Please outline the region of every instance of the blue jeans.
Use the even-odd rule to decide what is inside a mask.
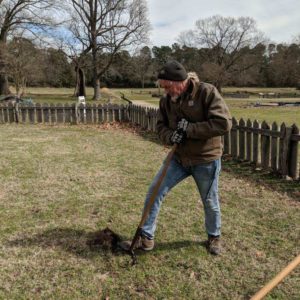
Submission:
[[[221,215],[218,197],[218,180],[221,167],[221,163],[220,159],[211,162],[187,167],[183,167],[174,157],[170,163],[165,177],[162,182],[148,217],[142,229],[142,235],[148,237],[149,239],[153,239],[155,234],[157,218],[163,200],[169,191],[177,184],[184,179],[191,175],[194,179],[198,188],[203,203],[205,214],[205,227],[208,235],[216,236],[220,236],[221,220]],[[155,185],[164,167],[162,166],[150,186],[146,196],[144,208],[149,200]]]

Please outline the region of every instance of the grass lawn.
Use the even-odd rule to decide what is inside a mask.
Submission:
[[[208,254],[202,242],[206,239],[203,223],[203,208],[193,181],[189,179],[176,187],[167,197],[161,211],[156,238],[157,248],[151,253],[139,253],[137,266],[129,267],[130,258],[121,252],[112,253],[104,249],[90,249],[86,243],[92,233],[107,226],[125,238],[131,238],[140,219],[143,202],[148,186],[168,151],[156,141],[155,136],[141,133],[127,127],[109,126],[84,126],[0,125],[0,244],[0,299],[247,299],[291,261],[300,251],[300,228],[299,224],[300,202],[285,192],[270,188],[262,183],[247,179],[225,165],[220,180],[220,193],[223,221],[224,254],[216,258]],[[266,299],[300,299],[299,268],[287,277]]]

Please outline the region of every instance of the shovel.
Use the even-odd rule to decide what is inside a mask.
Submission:
[[[177,144],[174,144],[171,150],[168,154],[166,158],[164,166],[161,174],[155,186],[148,202],[145,208],[140,222],[137,228],[129,249],[125,250],[131,255],[132,259],[132,265],[136,264],[137,260],[134,250],[135,245],[142,232],[142,228],[145,223],[147,219],[154,202],[157,195],[162,182],[164,179],[171,160],[177,148]]]

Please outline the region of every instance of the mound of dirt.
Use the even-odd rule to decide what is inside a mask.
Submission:
[[[102,248],[108,250],[114,250],[117,248],[118,244],[121,240],[121,238],[115,233],[110,229],[108,227],[103,230],[100,230],[92,234],[91,235],[90,239],[87,241],[87,245],[91,248],[101,247]]]

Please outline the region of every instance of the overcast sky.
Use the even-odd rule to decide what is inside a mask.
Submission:
[[[167,45],[171,46],[176,40],[180,32],[186,30],[193,29],[196,20],[209,17],[218,14],[224,16],[231,16],[235,17],[242,16],[246,16],[254,18],[257,22],[258,28],[265,33],[268,38],[277,43],[282,42],[290,43],[295,36],[300,34],[300,0],[207,0],[148,0],[149,17],[152,25],[151,40],[152,44],[158,46],[163,45]]]

